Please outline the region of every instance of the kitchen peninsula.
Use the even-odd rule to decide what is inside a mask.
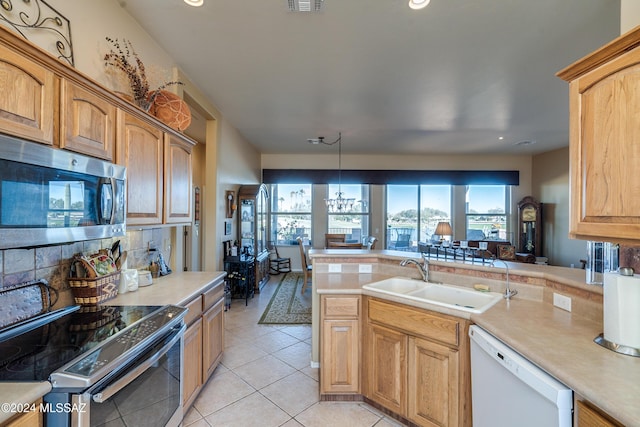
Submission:
[[[602,330],[602,288],[585,284],[584,270],[516,263],[509,263],[511,288],[520,292],[511,301],[502,300],[482,314],[458,311],[419,302],[403,301],[407,306],[430,311],[449,318],[456,317],[480,326],[513,348],[535,364],[574,390],[576,402],[587,401],[617,421],[628,426],[639,425],[640,415],[637,399],[640,394],[640,360],[604,349],[592,341]],[[310,256],[313,262],[314,304],[314,361],[322,361],[320,342],[322,333],[321,313],[325,313],[320,301],[322,297],[356,297],[362,300],[385,301],[385,297],[362,289],[363,285],[391,277],[401,276],[419,279],[420,274],[413,264],[401,268],[400,261],[406,258],[417,258],[417,254],[387,251],[310,250]],[[431,260],[430,265],[432,281],[468,287],[482,283],[497,292],[504,292],[505,269],[487,265]],[[572,298],[572,313],[553,306],[554,292]],[[363,301],[358,312],[361,331],[365,328],[366,306]],[[340,264],[341,273],[329,273],[329,265],[336,271],[335,264]],[[364,389],[358,388],[352,395],[362,395]],[[358,346],[363,335],[353,338]],[[355,351],[364,354],[364,348],[358,347]],[[458,338],[468,341],[468,336]],[[358,273],[363,270],[371,273]]]

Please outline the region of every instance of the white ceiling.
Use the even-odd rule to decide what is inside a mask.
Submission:
[[[620,0],[433,0],[427,8],[416,12],[407,7],[407,0],[325,0],[321,13],[288,12],[287,0],[205,0],[204,7],[192,8],[180,0],[120,0],[121,5],[145,28],[244,137],[264,153],[313,153],[318,149],[305,140],[323,135],[330,142],[343,133],[343,152],[385,154],[472,153],[538,153],[568,145],[568,84],[555,77],[556,72],[619,35]],[[530,145],[514,145],[523,141],[536,141]]]

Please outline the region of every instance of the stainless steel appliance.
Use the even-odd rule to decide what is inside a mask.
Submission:
[[[473,423],[474,427],[509,427],[513,426],[528,427],[572,427],[573,391],[564,385],[487,332],[473,324],[469,331],[471,346],[471,364]]]
[[[110,422],[120,425],[151,426],[178,426],[182,418],[183,337],[186,327],[184,323],[185,308],[173,306],[158,307],[132,306],[103,306],[81,307],[75,306],[53,312],[3,330],[0,334],[0,381],[50,381],[53,388],[44,398],[45,426],[95,426]]]
[[[14,248],[120,236],[124,235],[126,230],[126,167],[40,144],[21,140],[0,134],[0,249]]]

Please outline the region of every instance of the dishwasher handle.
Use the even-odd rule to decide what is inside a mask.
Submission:
[[[97,403],[103,403],[109,400],[114,395],[136,379],[170,350],[183,336],[186,329],[186,325],[182,325],[172,338],[157,351],[152,354],[149,358],[145,359],[142,363],[138,364],[135,368],[119,379],[106,387],[99,392],[92,395],[92,400]]]

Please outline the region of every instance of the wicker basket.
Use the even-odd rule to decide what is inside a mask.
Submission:
[[[102,303],[115,297],[118,293],[120,278],[120,271],[96,278],[69,278],[69,282],[74,298],[76,304],[85,305],[94,305]]]

